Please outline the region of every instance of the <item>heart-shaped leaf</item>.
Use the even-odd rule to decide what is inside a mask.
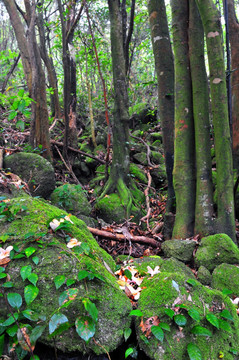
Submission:
[[[21,307],[22,303],[22,298],[20,294],[16,293],[9,293],[8,292],[7,297],[8,302],[13,308],[18,309]]]
[[[194,344],[193,343],[189,343],[187,346],[187,350],[190,360],[202,360],[202,357],[200,349]]]
[[[39,289],[35,286],[31,284],[27,286],[24,289],[24,296],[25,300],[28,305],[36,298],[39,292]]]
[[[49,333],[52,334],[60,325],[68,322],[68,321],[67,317],[63,314],[59,313],[55,313],[51,318],[49,322]]]
[[[81,316],[77,318],[75,322],[76,330],[78,334],[83,340],[87,342],[94,336],[95,332],[95,324],[92,318],[88,316]]]

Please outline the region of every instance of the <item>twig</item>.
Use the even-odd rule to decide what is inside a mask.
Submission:
[[[57,146],[55,144],[55,147],[60,157],[66,168],[72,176],[74,180],[75,180],[77,184],[81,184],[80,183],[73,171],[67,164],[64,159]]]
[[[107,230],[102,230],[95,228],[88,227],[88,229],[92,234],[100,236],[105,238],[112,239],[116,241],[123,242],[126,240],[126,236],[123,234],[116,233],[105,231]],[[131,235],[131,242],[146,244],[156,248],[160,247],[160,243],[157,241],[155,239],[144,236],[139,236]]]
[[[94,339],[94,338],[93,336],[93,340],[97,346],[101,347],[106,353],[107,355],[109,360],[111,360],[111,358],[107,350],[100,344]]]
[[[150,158],[151,151],[149,146],[142,138],[132,135],[132,133],[130,133],[130,136],[135,139],[140,141],[145,145],[147,149],[147,153],[146,153],[148,165],[154,168],[157,168],[158,166],[159,165],[155,165],[151,163]]]

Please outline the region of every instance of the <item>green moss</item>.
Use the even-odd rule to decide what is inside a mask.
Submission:
[[[213,272],[212,277],[212,287],[219,290],[224,291],[222,290],[227,289],[231,291],[233,296],[239,297],[239,270],[238,266],[234,265],[226,264],[225,263],[216,267]]]
[[[133,175],[134,178],[144,184],[147,184],[148,182],[147,178],[143,170],[137,165],[133,163],[131,163],[130,166],[129,170],[131,175]]]

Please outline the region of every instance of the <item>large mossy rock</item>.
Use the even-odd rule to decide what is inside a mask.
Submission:
[[[4,158],[4,168],[10,169],[10,171],[18,175],[28,184],[30,191],[33,196],[39,196],[47,199],[55,188],[55,176],[54,169],[50,162],[45,159],[38,154],[21,152],[8,156]]]
[[[239,267],[235,265],[225,264],[225,263],[216,267],[213,272],[212,277],[212,287],[219,290],[223,291],[223,290],[227,289],[231,291],[232,295],[239,297]]]
[[[195,264],[197,267],[204,266],[210,271],[213,271],[215,267],[223,263],[232,264],[239,264],[239,249],[228,235],[224,234],[216,234],[204,238],[203,237],[201,241],[198,249],[195,256]]]
[[[187,347],[189,343],[196,345],[200,350],[202,357],[195,357],[195,359],[217,359],[221,351],[225,359],[230,360],[235,359],[231,351],[232,348],[239,352],[239,320],[234,306],[228,297],[224,295],[219,291],[210,289],[202,285],[194,279],[193,286],[187,282],[188,278],[185,275],[167,272],[162,272],[144,280],[141,285],[144,289],[141,294],[138,304],[138,308],[143,314],[140,320],[136,317],[136,329],[138,342],[140,347],[151,359],[160,360],[176,359],[181,360],[188,359]],[[218,319],[222,319],[220,314],[224,308],[228,310],[233,318],[233,321],[228,321],[227,325],[231,327],[231,331],[219,330],[206,320],[206,316],[215,315]],[[151,326],[161,324],[163,329],[167,329],[165,323],[168,324],[170,331],[163,330],[165,338],[163,341],[158,340],[151,332]],[[192,329],[196,326],[200,326],[211,331],[212,336],[201,336],[192,334]],[[184,315],[187,321],[184,327],[177,315]],[[200,320],[196,321],[189,315],[191,309],[191,314],[195,316],[195,310],[200,317]],[[170,318],[165,312],[171,309],[172,313]],[[181,309],[176,306],[184,306]],[[159,330],[157,335],[160,337]]]
[[[173,257],[177,259],[186,263],[192,261],[193,257],[193,250],[194,252],[196,246],[196,242],[193,240],[185,239],[187,240],[168,240],[162,243],[162,249],[166,257]]]
[[[63,209],[72,214],[76,216],[83,215],[87,216],[90,215],[92,209],[90,204],[84,191],[80,185],[69,184],[65,184],[55,189],[51,195],[51,200],[52,204]]]
[[[45,344],[51,345],[58,349],[69,352],[75,350],[88,354],[92,352],[99,354],[114,350],[123,342],[123,334],[125,329],[130,327],[131,320],[128,315],[131,309],[131,303],[124,293],[120,290],[114,275],[115,263],[110,255],[101,249],[83,222],[74,216],[70,216],[71,222],[66,219],[67,229],[54,231],[50,229],[49,225],[52,220],[64,217],[68,214],[44,201],[26,196],[27,197],[13,199],[8,203],[9,209],[15,209],[15,219],[10,222],[1,220],[0,225],[0,234],[9,236],[4,248],[10,244],[15,247],[17,258],[11,260],[5,270],[8,275],[7,280],[11,279],[13,283],[13,288],[5,288],[5,293],[12,292],[20,294],[24,300],[20,310],[28,309],[27,316],[22,322],[30,323],[34,328],[37,323],[28,319],[39,314],[39,318],[46,319],[39,323],[46,326],[45,330],[39,341]],[[98,311],[98,319],[94,338],[87,343],[80,338],[76,331],[75,322],[79,317],[87,316],[96,310],[87,308],[89,300],[94,303]],[[67,317],[66,330],[61,334],[56,334],[53,340],[49,335],[49,322],[54,314],[61,314]],[[34,286],[29,280],[34,280],[39,292],[35,299],[26,306],[26,286]],[[9,312],[4,299],[0,296],[0,318],[2,323],[6,318]],[[73,249],[66,246],[68,240],[73,237],[82,243],[78,253]],[[33,279],[28,276],[23,279],[27,269],[34,275]],[[63,279],[62,285],[58,288],[60,280]],[[5,279],[0,279],[1,283],[5,283]]]

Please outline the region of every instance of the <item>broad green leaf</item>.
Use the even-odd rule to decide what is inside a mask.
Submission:
[[[196,335],[205,336],[212,336],[212,335],[211,331],[206,328],[205,328],[201,326],[197,325],[195,326],[191,329],[191,333]]]
[[[213,314],[212,313],[208,313],[206,316],[207,321],[211,323],[212,325],[218,329],[219,329],[219,321],[217,317]]]
[[[8,292],[7,297],[8,302],[13,308],[18,309],[21,307],[22,303],[22,298],[20,294],[16,293],[9,293]]]
[[[23,111],[26,106],[26,103],[24,99],[23,99],[19,102],[18,107],[18,109],[21,113]]]
[[[0,279],[2,279],[8,276],[6,275],[8,274],[3,273],[0,273]]]
[[[34,273],[32,273],[28,276],[27,280],[28,279],[35,287],[38,280],[38,275]]]
[[[31,344],[35,344],[38,339],[39,338],[40,338],[44,331],[46,327],[47,326],[41,325],[43,326],[37,325],[32,331],[30,335],[30,340]]]
[[[56,289],[59,289],[64,283],[66,279],[67,278],[63,275],[57,275],[54,279],[54,281]]]
[[[0,273],[1,273],[5,272],[5,268],[1,266],[0,267]]]
[[[36,249],[32,247],[29,247],[24,250],[26,251],[24,251],[28,259],[36,250]]]
[[[95,323],[97,322],[98,318],[98,311],[94,303],[93,303],[87,298],[86,298],[82,300],[82,304],[83,303],[86,310],[92,318]]]
[[[219,328],[230,333],[232,333],[232,330],[230,324],[226,321],[222,319],[219,319]]]
[[[173,310],[169,308],[165,308],[164,311],[166,315],[168,315],[172,320],[174,316],[174,311]]]
[[[126,328],[124,331],[124,335],[125,343],[127,341],[130,336],[132,332],[132,329],[130,328]]]
[[[5,335],[4,334],[0,336],[0,356],[4,355],[3,354],[4,348],[4,343]]]
[[[199,283],[194,279],[188,279],[187,282],[189,284],[196,287],[196,285],[197,287]]]
[[[132,310],[129,314],[131,316],[140,316],[138,317],[143,316],[143,313],[138,309],[134,309],[136,310]]]
[[[124,275],[129,279],[131,280],[132,278],[132,274],[130,270],[126,269],[124,271]]]
[[[88,316],[81,316],[77,318],[75,322],[76,330],[78,334],[83,340],[87,342],[94,336],[95,332],[95,324],[92,318]]]
[[[161,342],[163,342],[164,337],[164,333],[160,326],[155,326],[154,324],[151,328],[151,331],[154,336]]]
[[[90,274],[87,270],[82,270],[78,272],[78,279],[79,281],[85,278],[88,278]]]
[[[224,317],[223,318],[231,321],[234,322],[233,316],[231,314],[227,309],[225,309],[220,313],[220,317]]]
[[[37,266],[39,262],[39,257],[35,256],[33,258],[32,256],[32,260]]]
[[[34,354],[34,357],[32,356],[31,355],[30,360],[39,360],[41,359],[37,356],[39,355]]]
[[[23,266],[20,271],[20,274],[23,280],[23,281],[28,278],[28,277],[31,273],[32,269],[33,268],[29,265],[25,266]]]
[[[170,332],[171,330],[169,324],[162,322],[160,322],[158,326],[162,328],[162,329]]]
[[[16,335],[18,330],[18,325],[16,324],[12,325],[14,326],[9,327],[6,331],[9,336],[12,337]]]
[[[125,358],[126,358],[130,355],[134,353],[134,348],[131,347],[129,348],[125,351]]]
[[[70,300],[71,300],[71,301],[75,299],[79,291],[77,288],[71,288],[69,289],[68,289],[61,293],[58,299],[59,305],[62,306],[62,305]]]
[[[17,111],[11,111],[8,116],[8,120],[10,120],[10,121],[14,119],[17,115]]]
[[[27,305],[31,303],[37,296],[39,292],[39,289],[35,286],[31,284],[27,286],[24,289],[24,297],[27,304]]]
[[[188,315],[194,320],[198,322],[201,320],[199,312],[195,309],[192,308],[188,310]]]
[[[189,343],[187,346],[187,350],[190,360],[201,360],[203,359],[201,353],[200,349],[197,347],[198,346],[192,343]]]
[[[76,281],[75,279],[67,279],[66,284],[68,287],[74,284]]]
[[[232,291],[228,289],[226,289],[226,288],[222,290],[222,292],[224,295],[228,295],[232,294]]]
[[[18,96],[22,98],[24,94],[24,89],[20,89],[18,92]]]
[[[8,326],[13,324],[14,322],[15,324],[15,320],[18,320],[18,313],[15,313],[13,314],[14,316],[11,315],[8,319],[1,324],[1,326]]]
[[[63,314],[59,313],[55,313],[51,318],[49,322],[49,333],[52,334],[60,325],[68,322],[68,321],[67,317]]]
[[[32,321],[38,321],[39,319],[39,314],[33,310],[29,309],[26,309],[22,311],[22,315],[26,318]]]
[[[175,323],[179,326],[185,326],[187,322],[187,320],[185,316],[181,314],[177,314],[179,315],[175,315],[174,318]]]
[[[4,282],[6,283],[2,284],[2,287],[8,288],[12,288],[14,285],[14,283],[9,281],[10,282]]]
[[[53,333],[49,335],[49,337],[50,339],[56,337],[54,336],[60,335],[65,332],[70,328],[73,326],[68,322],[61,324]]]

